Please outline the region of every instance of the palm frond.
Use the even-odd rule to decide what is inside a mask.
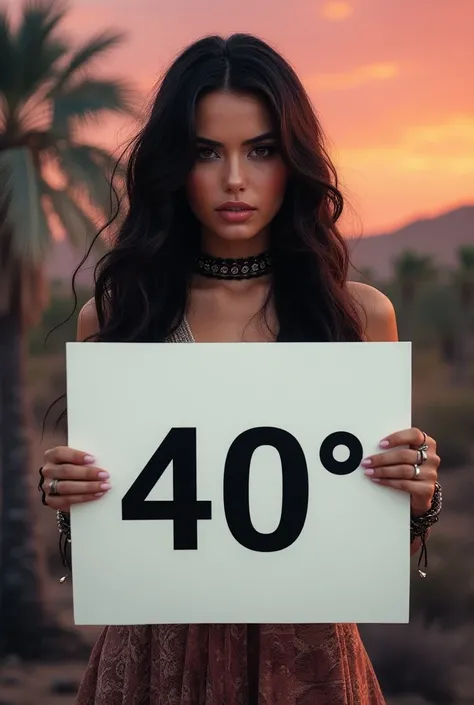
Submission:
[[[129,113],[133,111],[133,92],[126,82],[118,80],[96,80],[86,78],[76,85],[57,94],[54,100],[52,130],[59,133],[65,133],[71,120],[82,122],[86,122],[92,118],[99,118],[106,112]]]
[[[27,25],[36,25],[41,24],[47,34],[55,30],[61,22],[66,16],[68,11],[68,3],[64,0],[25,0],[23,3],[23,21],[20,26],[20,30]]]
[[[15,43],[17,77],[16,94],[23,102],[32,95],[39,85],[52,78],[57,72],[58,63],[67,53],[69,45],[56,36],[55,31],[66,14],[66,9],[64,5],[56,0],[31,0],[25,4],[21,23],[16,34]]]
[[[92,241],[97,233],[97,228],[92,220],[76,202],[70,193],[67,189],[54,189],[49,187],[47,191],[53,210],[58,217],[67,234],[67,238],[78,251],[85,251]]]
[[[58,158],[60,166],[70,185],[78,190],[85,189],[91,202],[100,210],[107,219],[115,212],[117,205],[115,196],[111,189],[110,174],[104,160],[104,150],[99,150],[88,145],[68,145],[58,150]]]
[[[43,209],[41,200],[42,194],[38,173],[35,167],[31,153],[27,148],[13,148],[0,152],[0,170],[2,174],[2,192],[8,204],[5,222],[0,226],[0,231],[4,229],[11,232],[12,240],[11,244],[12,256],[18,258],[26,263],[39,263],[43,258],[47,247],[50,241],[50,232]]]
[[[79,71],[84,69],[88,69],[93,61],[98,58],[102,58],[104,54],[111,49],[122,43],[125,38],[125,33],[115,33],[108,31],[104,31],[88,40],[88,41],[77,49],[69,59],[66,66],[61,71],[51,90],[51,96],[54,96],[59,91],[69,84]]]
[[[82,146],[89,150],[89,152],[94,161],[99,164],[109,180],[114,176],[117,180],[117,185],[125,179],[126,175],[126,165],[124,161],[119,159],[106,149],[95,145],[82,144]]]
[[[118,203],[110,187],[111,175],[115,165],[112,155],[105,150],[89,145],[74,144],[74,127],[91,119],[104,117],[108,112],[135,114],[135,93],[128,83],[118,80],[95,80],[86,71],[92,62],[120,43],[125,35],[110,31],[96,34],[74,50],[59,29],[68,9],[63,0],[23,0],[22,15],[15,30],[5,9],[0,9],[0,265],[4,253],[21,268],[40,266],[51,238],[48,222],[49,209],[53,207],[72,241],[80,244],[81,238],[95,235],[96,229],[91,219],[100,213],[108,217],[116,212]],[[68,185],[65,191],[52,190],[43,180],[41,170],[49,160],[63,170]],[[117,172],[118,181],[124,177],[120,168]]]

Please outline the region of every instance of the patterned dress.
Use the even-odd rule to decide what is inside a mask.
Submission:
[[[112,626],[104,629],[94,647],[78,696],[77,705],[386,705],[356,624],[267,624],[255,625],[235,624],[195,625]],[[185,321],[168,342],[195,342]]]

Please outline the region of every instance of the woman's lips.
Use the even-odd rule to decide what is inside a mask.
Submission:
[[[244,201],[229,200],[229,201],[222,203],[217,209],[217,211],[224,220],[229,223],[241,223],[247,221],[252,215],[256,209],[248,203]]]
[[[227,222],[234,223],[238,223],[246,221],[255,213],[255,209],[220,209],[216,212]]]

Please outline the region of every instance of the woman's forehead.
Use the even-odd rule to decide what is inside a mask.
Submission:
[[[255,96],[251,95],[221,91],[208,94],[199,101],[196,111],[196,133],[200,136],[224,143],[230,140],[244,142],[258,135],[268,132],[272,129],[272,123],[269,112],[262,100]]]

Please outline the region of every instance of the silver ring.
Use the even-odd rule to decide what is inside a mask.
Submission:
[[[414,469],[414,474],[412,479],[416,481],[419,477],[421,470],[419,465],[417,464],[415,464],[413,465]]]
[[[417,452],[419,453],[419,455],[418,464],[422,465],[423,464],[428,460],[428,456],[426,451],[428,447],[424,446],[426,447],[420,447]]]
[[[57,496],[60,494],[58,490],[57,491],[57,487],[59,480],[57,479],[53,479],[49,484],[49,494],[52,496]]]

